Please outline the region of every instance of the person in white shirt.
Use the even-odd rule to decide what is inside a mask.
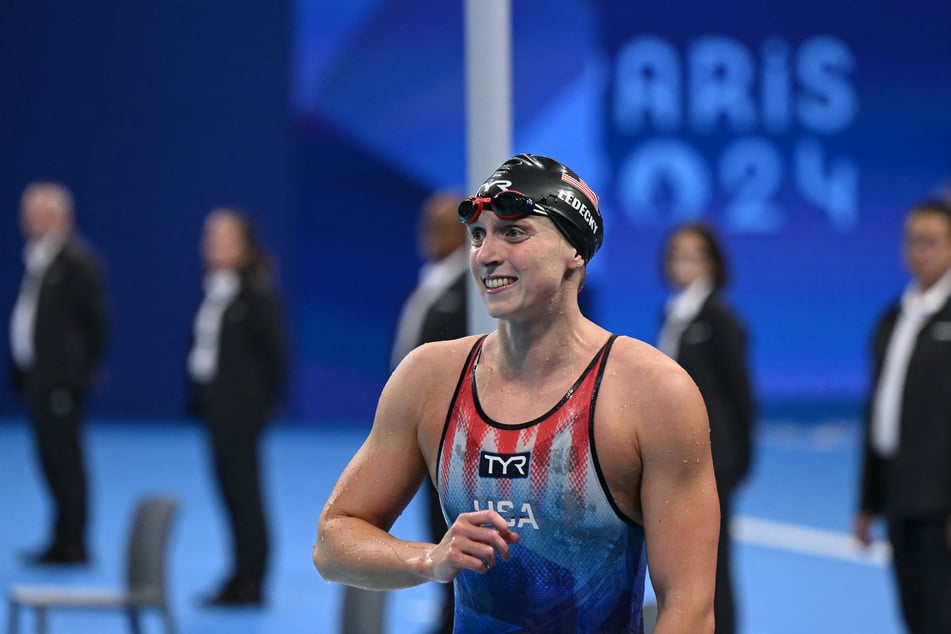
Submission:
[[[695,223],[675,227],[665,243],[662,266],[665,278],[673,293],[666,304],[665,318],[657,346],[680,364],[698,385],[706,406],[710,425],[712,455],[721,513],[714,607],[717,634],[730,634],[738,630],[732,569],[729,526],[733,496],[737,488],[747,477],[752,459],[754,420],[754,401],[748,364],[748,341],[746,327],[721,293],[729,280],[724,252],[713,230],[705,224]]]
[[[216,481],[231,533],[231,571],[218,590],[204,600],[206,607],[263,605],[270,547],[265,497],[262,488],[260,447],[261,435],[270,420],[286,385],[287,363],[286,337],[280,299],[265,248],[246,213],[233,207],[214,208],[206,220],[201,249],[205,267],[204,298],[195,314],[192,343],[186,363],[192,383],[193,405],[207,426]]]
[[[873,519],[882,515],[886,521],[903,617],[910,633],[951,633],[951,205],[945,200],[930,200],[916,205],[906,217],[903,242],[903,258],[912,279],[901,297],[890,305],[878,322],[872,342],[873,382],[866,409],[865,436],[859,506],[854,525],[855,536],[865,547],[871,543]]]
[[[48,546],[26,557],[32,564],[82,564],[88,561],[86,537],[88,514],[88,490],[82,435],[87,395],[96,378],[107,337],[108,325],[100,262],[92,247],[75,233],[72,193],[64,185],[50,181],[37,181],[26,187],[21,200],[21,225],[26,241],[24,252],[24,276],[10,322],[10,338],[12,383],[23,394],[34,433],[40,467],[53,502],[53,524]]]

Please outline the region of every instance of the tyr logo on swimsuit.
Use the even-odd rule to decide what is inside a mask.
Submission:
[[[510,454],[497,453],[482,451],[480,455],[479,466],[479,476],[485,478],[528,478],[531,452],[526,452]]]

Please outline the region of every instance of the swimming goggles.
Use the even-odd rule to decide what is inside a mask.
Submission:
[[[536,207],[534,199],[516,190],[503,190],[490,197],[481,197],[471,196],[466,198],[459,204],[458,211],[460,221],[467,225],[474,223],[479,217],[484,209],[488,207],[500,218],[508,220],[522,218],[534,213],[538,215],[548,215],[543,209]]]

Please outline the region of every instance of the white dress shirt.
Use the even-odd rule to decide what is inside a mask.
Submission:
[[[204,281],[205,295],[194,320],[193,345],[188,356],[188,368],[191,378],[200,383],[207,383],[216,376],[218,363],[219,339],[223,315],[227,307],[239,293],[241,286],[240,276],[233,270],[217,270],[206,274]]]
[[[67,236],[59,235],[49,235],[43,238],[25,243],[23,255],[25,270],[20,289],[11,319],[10,331],[11,353],[14,361],[20,369],[26,370],[32,367],[35,355],[34,344],[34,333],[37,303],[42,281],[50,266],[65,244]]]
[[[667,302],[666,309],[666,318],[659,337],[658,348],[673,359],[677,358],[681,336],[691,321],[693,321],[714,289],[712,281],[706,278],[698,278],[682,289]]]
[[[887,346],[880,377],[873,401],[870,442],[873,449],[879,456],[890,457],[897,452],[899,445],[902,402],[907,369],[919,332],[929,318],[943,306],[951,295],[951,270],[924,293],[916,284],[910,285],[902,295],[900,312]]]

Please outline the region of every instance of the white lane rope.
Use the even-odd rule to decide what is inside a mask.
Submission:
[[[866,549],[862,549],[852,535],[775,521],[743,516],[736,516],[731,521],[730,528],[732,537],[739,542],[801,554],[840,560],[863,565],[886,566],[891,561],[891,549],[888,543],[883,541],[875,541]]]

